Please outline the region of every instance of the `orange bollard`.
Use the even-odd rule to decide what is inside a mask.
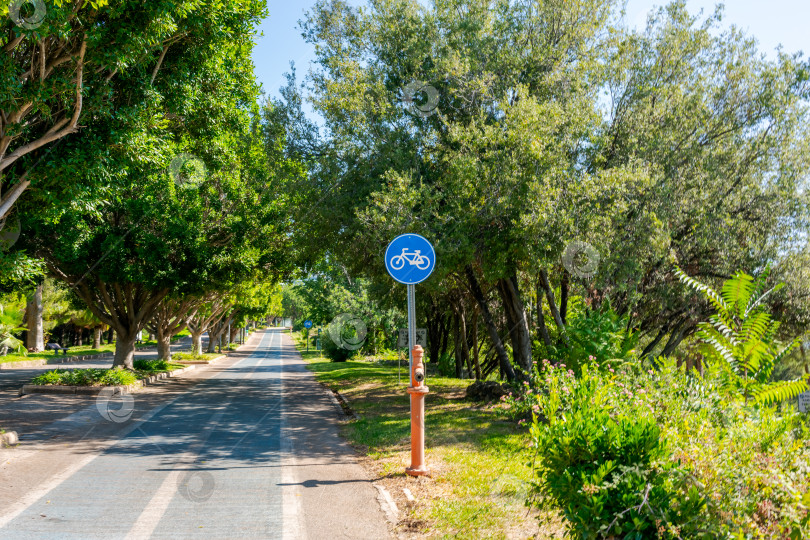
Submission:
[[[429,391],[428,387],[422,384],[425,377],[425,372],[422,360],[424,352],[420,345],[416,345],[412,350],[413,364],[411,375],[411,384],[407,389],[411,402],[411,466],[406,469],[406,473],[412,476],[426,475],[429,471],[424,462],[424,413],[425,407],[424,400]]]

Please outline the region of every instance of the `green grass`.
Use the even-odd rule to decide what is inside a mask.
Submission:
[[[344,424],[343,432],[351,444],[370,459],[373,467],[382,479],[392,482],[388,489],[395,495],[407,486],[418,499],[418,504],[406,513],[402,528],[415,529],[432,537],[497,538],[537,536],[543,538],[559,537],[563,533],[557,523],[538,529],[538,512],[528,510],[524,505],[531,476],[530,462],[532,458],[528,430],[502,418],[494,407],[464,400],[464,392],[469,381],[433,376],[426,381],[431,393],[426,398],[425,428],[427,465],[431,470],[431,478],[416,480],[405,476],[404,467],[410,463],[410,432],[409,399],[405,389],[407,385],[407,361],[403,362],[401,385],[397,380],[397,366],[385,365],[368,359],[338,363],[329,362],[314,351],[307,353],[302,339],[296,335],[298,349],[319,381],[340,393],[360,419]]]
[[[200,355],[195,356],[190,352],[177,352],[172,354],[172,359],[175,361],[209,361],[215,358],[222,356],[222,354],[218,353],[203,353]]]

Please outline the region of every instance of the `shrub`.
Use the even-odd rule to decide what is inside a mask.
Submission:
[[[335,344],[332,340],[329,332],[324,332],[322,335],[322,346],[324,355],[334,362],[344,362],[358,354],[358,350],[352,350],[338,344]]]
[[[34,378],[31,382],[31,384],[38,385],[56,385],[61,384],[62,377],[63,371],[57,370],[53,370],[42,374]]]
[[[456,373],[455,368],[455,360],[453,356],[449,353],[445,352],[440,357],[438,363],[438,370],[441,375],[447,377],[455,377]]]
[[[613,390],[597,372],[591,373],[586,365],[579,380],[570,372],[549,366],[546,382],[547,393],[539,398],[539,412],[548,419],[545,424],[535,420],[531,432],[539,458],[536,469],[539,481],[538,495],[557,502],[569,524],[572,533],[579,538],[622,538],[677,537],[687,532],[693,539],[701,536],[699,528],[702,524],[698,519],[706,504],[694,486],[689,486],[682,471],[674,464],[666,461],[668,451],[661,430],[653,416],[639,404],[616,408],[612,399]]]
[[[55,370],[41,374],[33,379],[31,384],[40,385],[94,386],[112,386],[133,384],[138,380],[138,376],[130,371],[119,368],[114,369],[86,369],[64,370]]]
[[[167,371],[170,367],[168,361],[161,359],[153,359],[151,360],[139,359],[134,361],[134,368],[141,371],[154,372]]]
[[[137,375],[125,369],[118,368],[114,369],[105,370],[105,372],[102,376],[99,381],[103,386],[128,385],[135,383],[138,379]]]
[[[522,397],[538,415],[532,427],[533,444],[537,447],[536,475],[538,480],[535,494],[557,503],[575,537],[590,538],[802,538],[810,535],[810,430],[807,416],[792,411],[779,414],[775,407],[754,406],[737,399],[724,400],[724,381],[718,374],[690,375],[669,361],[655,370],[630,365],[602,370],[586,365],[579,380],[569,371],[548,365],[534,387]]]
[[[548,356],[558,363],[564,363],[578,375],[582,364],[594,359],[603,367],[612,362],[619,364],[625,361],[639,361],[636,349],[638,342],[638,335],[628,325],[628,318],[619,316],[612,308],[607,297],[598,310],[586,308],[582,313],[573,313],[569,324],[566,325],[566,332],[570,343],[568,345],[552,346],[546,355],[541,353],[547,349],[538,343],[533,344],[539,358]]]

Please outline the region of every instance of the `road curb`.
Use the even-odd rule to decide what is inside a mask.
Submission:
[[[374,483],[371,485],[378,490],[377,500],[387,519],[392,525],[396,525],[399,520],[399,511],[397,506],[390,493],[381,485]]]
[[[96,396],[102,392],[108,392],[124,394],[129,393],[142,387],[162,379],[168,378],[195,369],[194,364],[187,367],[166,372],[160,373],[143,378],[130,385],[104,386],[79,386],[57,385],[39,385],[25,384],[20,390],[19,395],[40,394],[73,395],[90,396]]]
[[[9,431],[4,433],[0,434],[0,449],[8,447],[16,446],[19,442],[19,438],[17,432],[13,431]]]

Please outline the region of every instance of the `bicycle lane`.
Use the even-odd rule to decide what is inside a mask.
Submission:
[[[253,354],[196,385],[193,390],[179,397],[41,497],[0,528],[0,538],[10,534],[15,538],[167,538],[188,537],[213,538],[276,538],[282,535],[282,494],[280,485],[281,389],[280,332],[263,334],[259,347]]]

